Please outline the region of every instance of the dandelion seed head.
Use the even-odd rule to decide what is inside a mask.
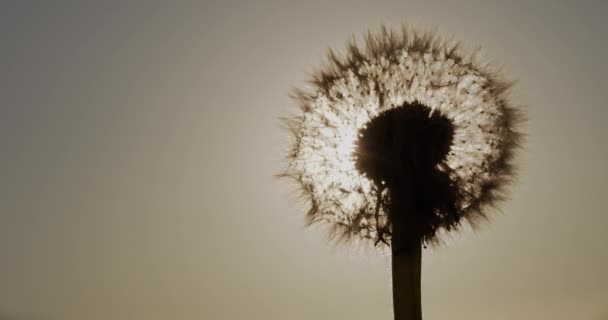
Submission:
[[[301,107],[301,114],[286,120],[293,138],[285,175],[295,179],[311,205],[307,218],[309,222],[325,221],[331,225],[336,237],[342,239],[354,239],[361,238],[388,244],[392,235],[386,204],[391,201],[386,178],[376,181],[374,176],[357,168],[360,157],[357,152],[360,141],[375,119],[391,110],[424,106],[429,119],[439,117],[450,122],[449,146],[434,167],[449,179],[448,183],[454,196],[451,206],[435,208],[422,235],[424,242],[433,243],[439,230],[456,228],[464,218],[473,224],[485,215],[485,208],[502,199],[504,187],[514,174],[512,158],[520,140],[517,125],[520,119],[518,111],[509,102],[506,92],[510,85],[500,79],[496,72],[475,62],[472,56],[465,54],[456,43],[443,40],[435,35],[405,28],[399,33],[383,27],[379,32],[366,34],[364,47],[359,47],[354,40],[349,43],[346,57],[340,58],[331,50],[326,67],[315,73],[309,90],[297,90],[294,96]]]

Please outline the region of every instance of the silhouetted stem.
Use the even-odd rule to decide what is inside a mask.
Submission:
[[[421,264],[422,244],[419,227],[418,219],[419,215],[415,214],[419,209],[414,205],[415,193],[410,185],[410,188],[400,189],[395,188],[393,192],[392,202],[390,207],[392,234],[391,244],[392,256],[393,307],[395,320],[422,320],[421,295]]]
[[[421,297],[421,243],[416,245],[413,244],[410,248],[400,250],[394,247],[392,255],[392,272],[394,320],[422,320]]]

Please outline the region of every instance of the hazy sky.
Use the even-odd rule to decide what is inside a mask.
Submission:
[[[434,27],[470,45],[481,45],[486,55],[501,63],[510,77],[520,79],[512,94],[516,102],[527,106],[527,149],[520,155],[521,173],[510,199],[485,227],[477,232],[467,230],[450,239],[445,246],[423,253],[423,309],[426,320],[548,319],[608,320],[608,178],[607,33],[608,2],[604,1],[277,1],[214,2],[56,1],[2,1],[0,13],[0,319],[80,320],[250,319],[254,320],[367,319],[392,319],[389,258],[368,250],[328,245],[324,228],[304,228],[304,204],[297,202],[291,184],[272,178],[280,170],[287,139],[277,119],[296,109],[288,94],[292,86],[300,86],[324,57],[328,46],[341,50],[346,39],[385,22],[395,25],[405,21]]]

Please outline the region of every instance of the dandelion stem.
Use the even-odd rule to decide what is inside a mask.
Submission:
[[[422,320],[421,296],[421,270],[422,240],[420,226],[418,220],[420,215],[413,213],[420,212],[421,208],[415,205],[417,197],[412,184],[408,184],[405,189],[396,188],[392,189],[392,200],[389,208],[391,217],[392,238],[391,242],[392,262],[393,306],[395,320]]]
[[[421,297],[421,246],[419,242],[417,246],[413,246],[408,250],[402,250],[400,253],[393,250],[392,259],[393,304],[394,316],[395,320],[422,320]]]

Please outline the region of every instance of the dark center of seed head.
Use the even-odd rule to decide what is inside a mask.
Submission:
[[[390,189],[400,189],[406,183],[414,187],[419,183],[423,183],[424,179],[430,179],[437,170],[437,165],[446,158],[453,140],[454,128],[450,120],[436,111],[432,113],[430,108],[419,103],[405,103],[401,106],[383,112],[367,123],[365,127],[360,130],[355,153],[357,170],[375,182],[378,186],[384,185]]]

